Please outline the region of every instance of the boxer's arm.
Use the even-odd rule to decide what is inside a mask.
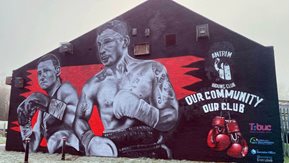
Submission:
[[[38,113],[37,121],[32,130],[31,124],[27,124],[24,126],[20,125],[21,134],[23,142],[24,150],[26,147],[25,141],[24,143],[25,138],[30,138],[30,145],[29,147],[30,151],[36,152],[36,151],[38,148],[40,143],[43,136],[41,134],[40,128],[42,121],[42,114],[40,110]]]
[[[90,149],[96,148],[92,146],[90,145],[92,144],[96,144],[91,142],[95,136],[90,127],[88,122],[91,116],[94,102],[93,95],[95,95],[96,91],[96,89],[94,83],[88,82],[83,88],[81,96],[77,106],[76,115],[74,123],[74,130],[82,145],[84,146],[86,155],[94,155]]]
[[[153,100],[157,109],[159,109],[159,118],[158,122],[155,127],[157,129],[161,131],[168,131],[172,129],[176,124],[178,120],[178,103],[172,86],[169,80],[167,72],[164,66],[159,63],[154,63],[152,66],[153,76],[155,76],[153,84],[154,88],[152,89],[154,90],[153,95]]]
[[[75,118],[76,110],[78,102],[78,96],[76,90],[70,84],[66,83],[64,83],[61,87],[59,91],[58,90],[59,95],[58,99],[64,103],[65,109],[63,114],[63,118],[62,118],[65,124],[71,127],[73,127],[73,123]]]
[[[109,139],[96,136],[94,134],[90,128],[88,122],[91,116],[93,107],[93,96],[95,92],[91,92],[91,89],[87,89],[87,87],[85,86],[82,93],[80,100],[78,104],[77,109],[75,121],[75,131],[83,146],[84,146],[86,155],[95,156],[105,156],[116,157],[118,152],[116,147],[114,143],[110,140]]]
[[[91,89],[88,89],[92,87],[91,86],[87,84],[86,84],[83,89],[82,92],[80,99],[78,103],[76,111],[76,115],[74,123],[74,129],[80,141],[84,133],[90,130],[91,130],[89,125],[88,122],[91,116],[93,107],[93,99]]]
[[[37,121],[34,126],[33,128],[33,132],[31,136],[30,137],[30,145],[29,143],[30,150],[35,152],[38,148],[40,144],[41,140],[43,136],[41,133],[41,124],[43,120],[42,117],[43,114],[40,110],[38,113]]]

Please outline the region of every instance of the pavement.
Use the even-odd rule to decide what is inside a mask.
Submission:
[[[30,153],[29,156],[29,163],[55,163],[59,162],[62,163],[66,162],[81,163],[112,163],[206,163],[204,162],[189,161],[179,160],[166,160],[143,158],[134,159],[130,158],[120,158],[98,157],[93,157],[81,156],[66,154],[65,157],[65,161],[61,160],[62,154],[51,154],[39,152],[35,153]],[[5,144],[0,144],[0,163],[5,163],[9,162],[18,163],[23,163],[24,161],[25,153],[23,152],[7,151],[5,149]]]
[[[3,150],[5,150],[5,144],[0,144],[0,148],[1,152]]]

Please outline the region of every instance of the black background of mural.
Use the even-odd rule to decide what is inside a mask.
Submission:
[[[149,1],[135,8],[116,18],[127,22],[131,28],[137,28],[139,32],[136,37],[131,35],[130,54],[133,55],[133,44],[148,42],[151,46],[151,54],[145,56],[133,57],[141,59],[150,59],[167,58],[190,55],[206,58],[210,47],[214,42],[226,41],[230,42],[235,48],[235,52],[232,57],[234,64],[234,81],[236,85],[235,89],[252,93],[261,96],[265,100],[256,108],[246,108],[245,114],[235,113],[231,113],[231,116],[239,122],[240,129],[249,146],[249,154],[243,159],[233,159],[225,154],[225,152],[215,152],[208,147],[206,142],[208,131],[212,128],[211,123],[212,119],[220,113],[215,112],[204,114],[199,105],[188,106],[184,99],[179,100],[181,112],[181,118],[178,126],[172,136],[169,145],[173,151],[173,158],[178,159],[203,160],[210,161],[236,161],[240,162],[256,161],[256,156],[250,153],[250,149],[257,149],[267,151],[273,150],[277,153],[272,156],[275,161],[283,158],[281,144],[277,89],[275,76],[274,53],[272,47],[265,47],[227,29],[171,1]],[[97,57],[97,50],[95,42],[97,28],[70,42],[74,45],[74,54],[70,55],[64,54],[60,54],[57,49],[50,51],[59,57],[62,63],[62,67],[68,66],[100,63]],[[200,61],[186,66],[189,67],[199,67],[200,71],[192,71],[186,74],[196,76],[204,81],[184,87],[195,92],[200,92],[206,89],[210,89],[211,82],[207,78],[204,69],[205,61]],[[15,88],[12,86],[9,117],[9,122],[17,121],[16,108],[25,99],[19,95],[29,90]],[[9,129],[6,149],[9,150],[23,151],[22,143],[20,133]],[[263,134],[254,134],[249,132],[249,123],[272,124],[272,132]],[[210,30],[210,39],[205,39],[196,41],[195,26],[201,24],[209,24]],[[18,69],[13,72],[13,77],[20,76],[24,77],[26,83],[28,80],[26,71],[30,69],[36,69],[37,59]],[[249,144],[249,139],[254,136],[274,141],[274,144],[270,146],[260,146]],[[172,34],[176,34],[177,42],[175,46],[170,47],[166,47],[164,39],[166,34]],[[145,28],[151,28],[151,36],[145,38],[144,33]],[[10,122],[8,128],[14,127]]]

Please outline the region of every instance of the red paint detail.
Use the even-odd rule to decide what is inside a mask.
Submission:
[[[33,128],[36,122],[37,122],[37,118],[39,113],[38,109],[32,118],[31,121],[32,126]]]
[[[39,92],[47,95],[47,94],[43,89],[42,90],[38,84],[37,74],[37,70],[28,70],[29,75],[27,77],[31,80],[26,84],[25,89],[31,90],[29,91],[21,94],[21,96],[22,96],[26,98],[34,92]]]
[[[188,86],[196,83],[202,81],[202,80],[196,77],[190,75],[186,75],[185,73],[198,70],[200,68],[187,67],[183,67],[195,62],[201,61],[204,59],[199,57],[191,56],[180,56],[181,57],[155,59],[159,62],[161,63],[166,67],[169,77],[171,83],[173,87],[176,94],[177,99],[181,99],[188,95],[195,93],[194,91],[191,91],[183,88],[186,86]]]
[[[80,96],[81,91],[83,86],[86,82],[88,80],[94,75],[98,72],[100,71],[103,66],[104,65],[96,64],[94,65],[75,66],[63,67],[61,69],[61,75],[60,75],[63,82],[68,82],[72,84],[74,86]],[[27,77],[32,81],[29,81],[25,87],[26,89],[31,90],[27,92],[20,95],[26,98],[27,97],[32,93],[35,92],[40,92],[46,94],[47,94],[43,89],[42,90],[38,84],[37,71],[38,70],[34,69],[32,70],[28,70],[29,75]]]
[[[76,89],[80,97],[81,93],[83,87],[85,83],[102,69],[103,65],[101,64],[96,64],[94,65],[77,66],[63,67],[61,69],[61,77],[64,83],[65,82],[74,82],[72,83],[71,83]],[[91,117],[89,121],[89,124],[93,132],[97,135],[102,135],[104,128],[102,123],[96,106],[93,109],[93,111]]]
[[[18,125],[18,121],[12,121],[11,124],[16,125]]]
[[[17,132],[20,132],[20,130],[19,126],[14,126],[16,127],[11,127],[10,129]]]
[[[96,106],[94,106],[91,117],[89,121],[89,124],[91,128],[95,135],[102,136],[104,129],[104,127],[101,120],[98,110]]]
[[[61,70],[61,77],[64,83],[65,82],[70,82],[76,89],[79,95],[81,94],[81,91],[85,83],[92,77],[102,69],[103,65],[101,64],[96,64],[92,65],[76,66],[65,67],[62,67]]]
[[[19,121],[12,121],[11,124],[12,127],[10,127],[10,130],[18,132],[20,132],[20,128],[18,122]]]
[[[40,143],[40,146],[43,147],[47,147],[47,140],[43,137]]]

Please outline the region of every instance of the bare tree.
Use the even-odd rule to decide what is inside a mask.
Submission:
[[[6,120],[8,120],[9,106],[10,92],[10,88],[11,90],[10,86],[5,85],[5,84],[2,79],[0,83],[0,120],[8,121]]]

